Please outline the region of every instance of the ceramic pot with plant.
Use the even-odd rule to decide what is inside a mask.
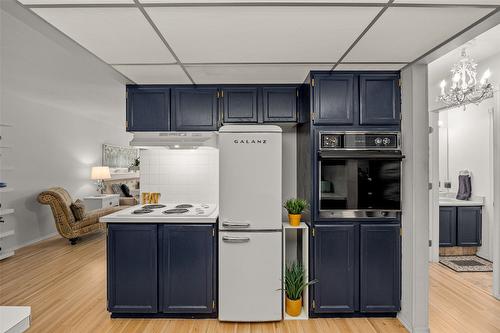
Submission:
[[[290,225],[295,226],[299,226],[302,214],[303,211],[307,208],[308,204],[309,203],[305,200],[297,198],[293,199],[288,199],[284,204],[284,208],[288,211],[289,223]]]
[[[286,295],[285,306],[285,310],[287,314],[294,317],[299,316],[301,312],[302,306],[302,294],[304,289],[309,285],[313,284],[317,282],[316,280],[306,282],[305,270],[302,264],[298,262],[293,262],[287,265],[285,273],[285,279],[284,288]]]

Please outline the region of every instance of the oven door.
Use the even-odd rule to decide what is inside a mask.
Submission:
[[[404,157],[400,151],[322,151],[320,154],[318,178],[318,205],[320,218],[395,218],[401,210],[401,162]]]

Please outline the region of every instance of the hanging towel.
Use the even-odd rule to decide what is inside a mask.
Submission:
[[[459,185],[458,192],[456,198],[456,199],[461,200],[469,200],[471,196],[472,192],[471,185],[471,177],[468,175],[459,175],[459,180],[458,178]]]

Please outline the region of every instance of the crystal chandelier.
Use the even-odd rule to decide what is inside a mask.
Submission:
[[[451,69],[451,87],[446,93],[445,89],[447,85],[446,80],[441,81],[440,87],[441,89],[441,93],[438,100],[442,102],[449,107],[454,107],[463,106],[464,110],[465,110],[467,104],[472,103],[477,105],[485,99],[493,97],[493,89],[491,84],[488,80],[491,75],[489,69],[485,71],[479,82],[477,80],[477,64],[467,53],[465,47],[461,52],[461,59]]]

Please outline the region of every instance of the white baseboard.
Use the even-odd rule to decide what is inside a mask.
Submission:
[[[37,238],[21,244],[16,245],[16,246],[11,248],[10,250],[17,250],[24,247],[43,241],[49,238],[51,238],[59,234],[57,233],[59,232],[55,232],[44,236]]]
[[[411,333],[430,333],[430,328],[428,327],[421,327],[413,328],[412,326],[405,316],[402,316],[400,312],[397,317],[397,318],[406,329]]]

